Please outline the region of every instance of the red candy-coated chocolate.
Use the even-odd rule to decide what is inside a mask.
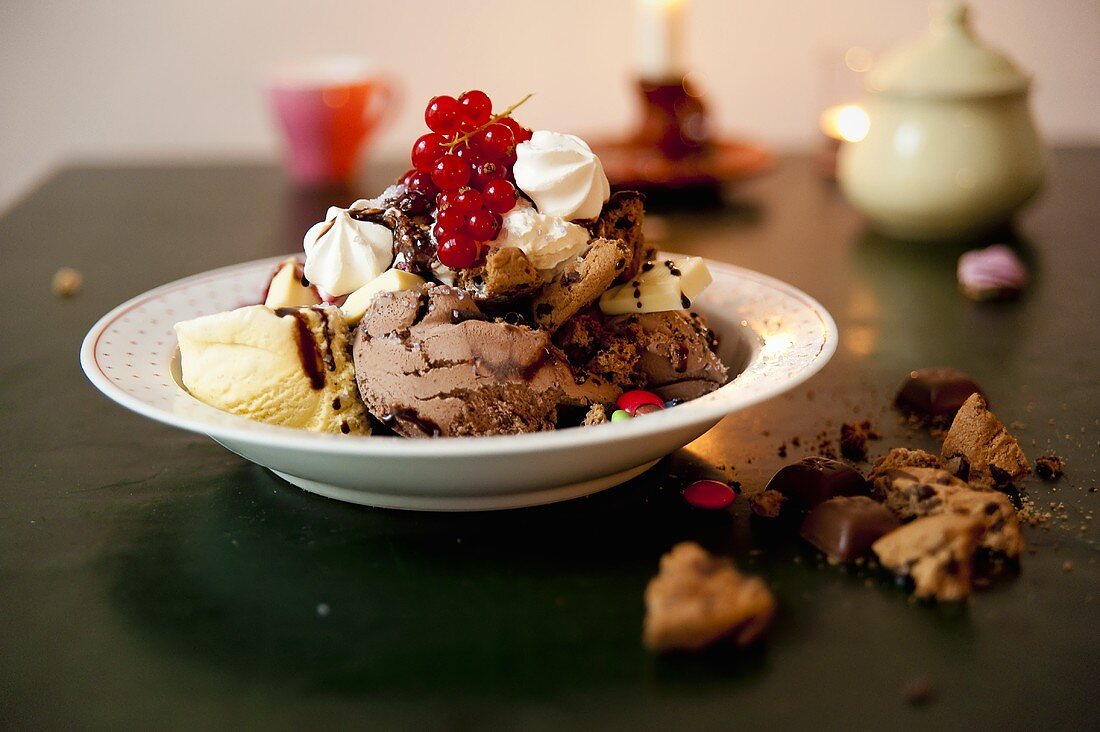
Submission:
[[[733,503],[737,495],[733,488],[722,482],[711,480],[699,480],[686,487],[683,492],[685,499],[694,507],[711,510],[719,510],[727,507]]]
[[[665,401],[655,394],[651,392],[643,390],[633,390],[624,393],[619,396],[616,403],[618,407],[628,412],[633,416],[638,407],[645,404],[651,404],[663,409],[665,405]]]

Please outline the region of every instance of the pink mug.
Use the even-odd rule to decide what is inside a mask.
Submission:
[[[276,74],[269,87],[270,98],[286,139],[290,174],[298,183],[311,186],[346,183],[353,177],[363,145],[375,131],[392,117],[397,107],[396,86],[362,59],[337,57],[288,66]]]

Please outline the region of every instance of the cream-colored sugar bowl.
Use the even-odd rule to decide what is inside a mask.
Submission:
[[[977,43],[970,31],[965,5],[943,2],[936,6],[928,34],[888,56],[869,76],[866,106],[870,126],[863,140],[842,145],[838,161],[838,179],[847,199],[883,232],[900,238],[924,241],[967,237],[1001,224],[1040,189],[1046,159],[1028,107],[1029,79],[1002,55]]]

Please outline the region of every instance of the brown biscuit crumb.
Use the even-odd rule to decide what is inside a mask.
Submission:
[[[540,328],[553,332],[579,311],[596,301],[626,266],[627,248],[623,240],[595,239],[586,253],[568,263],[532,300],[534,318]]]
[[[973,394],[965,402],[955,417],[944,441],[941,454],[950,469],[957,474],[964,475],[970,483],[985,487],[1006,485],[1031,472],[1030,464],[1018,442],[988,408],[984,399],[978,394]]]
[[[455,284],[470,293],[476,302],[499,303],[506,302],[529,295],[542,285],[541,279],[531,262],[521,250],[515,247],[494,247],[489,250],[484,266],[460,270],[455,272]]]
[[[650,581],[645,593],[646,612],[643,639],[646,648],[659,651],[697,651],[727,637],[742,648],[757,640],[767,629],[775,613],[775,600],[765,584],[758,578],[741,575],[728,558],[712,556],[696,543],[683,541],[662,557],[658,575]]]
[[[913,450],[905,448],[893,448],[887,454],[880,457],[874,462],[867,476],[869,482],[873,484],[885,474],[891,470],[918,467],[943,469],[944,465],[940,458],[922,450]]]
[[[82,274],[78,270],[68,267],[61,267],[54,274],[51,282],[51,286],[54,296],[65,298],[71,297],[78,293],[82,286],[83,280]]]
[[[750,508],[754,514],[766,518],[776,518],[780,515],[783,505],[787,501],[787,497],[782,493],[776,490],[766,490],[747,496]]]
[[[899,575],[911,577],[915,585],[914,595],[919,598],[934,598],[940,601],[955,601],[965,599],[970,593],[973,556],[982,530],[980,523],[965,516],[945,513],[918,519],[882,537],[872,547],[882,565]]]
[[[591,405],[582,423],[583,426],[591,426],[608,422],[609,420],[605,407],[600,403]]]
[[[1064,459],[1056,455],[1052,454],[1050,455],[1042,456],[1036,460],[1035,472],[1041,478],[1048,481],[1053,481],[1058,479],[1063,476],[1065,463]]]
[[[605,204],[598,218],[588,225],[589,230],[594,238],[621,240],[625,246],[624,254],[625,264],[615,281],[624,282],[635,276],[643,262],[649,259],[650,250],[644,244],[643,226],[644,222],[644,196],[636,191],[621,191],[613,194]]]
[[[907,683],[904,690],[904,696],[907,703],[914,706],[918,706],[923,705],[929,702],[934,698],[936,690],[934,684],[929,680],[922,678],[916,678]]]
[[[882,503],[903,521],[942,512],[948,496],[958,491],[968,489],[967,484],[946,471],[935,468],[914,467],[893,469],[880,474],[872,485],[872,495]]]
[[[942,511],[971,518],[981,523],[984,530],[980,539],[980,546],[992,552],[1001,553],[1009,557],[1018,557],[1024,548],[1024,543],[1020,530],[1020,521],[1015,508],[1009,498],[1002,493],[994,491],[978,491],[965,489],[953,493],[946,498]]]
[[[869,420],[856,423],[845,423],[841,425],[840,438],[840,444],[841,454],[848,459],[859,462],[867,461],[867,440],[876,440],[881,438],[880,434],[873,429]]]

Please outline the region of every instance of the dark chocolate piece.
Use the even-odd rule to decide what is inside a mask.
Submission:
[[[824,457],[812,456],[782,468],[774,475],[766,486],[766,490],[776,490],[787,497],[789,506],[800,512],[806,512],[825,500],[839,496],[868,495],[870,486],[861,473],[841,462]]]
[[[969,397],[975,393],[985,396],[981,389],[970,376],[956,369],[948,367],[922,369],[910,372],[909,376],[900,387],[895,399],[895,405],[904,412],[928,421],[937,419],[950,420]]]
[[[834,561],[850,562],[868,553],[872,544],[881,537],[900,526],[899,520],[884,506],[865,496],[832,498],[819,504],[807,515],[800,528],[800,535]]]

